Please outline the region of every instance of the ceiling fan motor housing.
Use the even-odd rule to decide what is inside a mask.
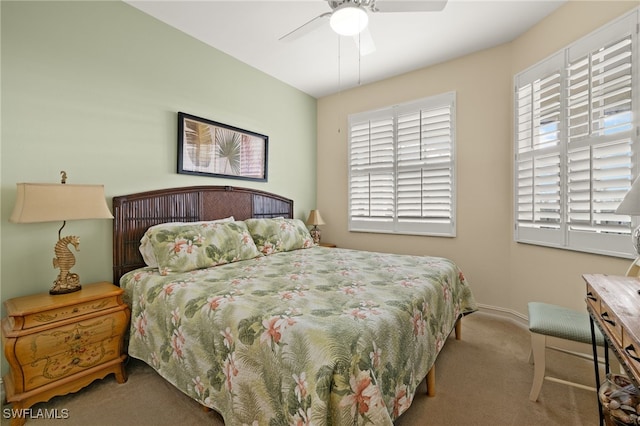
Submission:
[[[367,8],[371,10],[375,10],[375,0],[327,0],[330,7],[334,10],[346,4],[350,4],[356,7]]]

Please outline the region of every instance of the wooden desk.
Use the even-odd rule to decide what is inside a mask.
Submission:
[[[636,387],[640,388],[640,280],[636,277],[602,275],[598,274],[586,274],[582,276],[587,283],[586,305],[590,315],[592,330],[592,339],[595,343],[594,332],[594,324],[599,327],[605,338],[605,349],[606,371],[609,374],[608,355],[608,348],[611,348],[629,377]],[[593,352],[597,387],[601,385],[597,360],[597,351],[594,343]],[[598,397],[600,419],[602,425],[603,411]]]

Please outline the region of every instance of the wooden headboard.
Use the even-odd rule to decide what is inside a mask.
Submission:
[[[226,186],[195,186],[151,191],[113,197],[114,226],[113,239],[113,281],[118,286],[121,275],[145,265],[139,250],[140,240],[144,233],[150,226],[167,222],[187,222],[213,220],[232,216],[237,220],[244,220],[250,218],[293,217],[293,200],[259,190]]]

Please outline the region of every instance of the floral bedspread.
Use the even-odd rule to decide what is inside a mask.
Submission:
[[[334,248],[312,247],[184,273],[160,276],[156,269],[144,268],[126,274],[120,282],[132,311],[129,347],[129,355],[145,361],[176,387],[197,401],[220,412],[227,425],[389,425],[410,406],[416,389],[432,365],[459,315],[477,310],[472,294],[461,272],[453,262],[442,258],[375,253]]]

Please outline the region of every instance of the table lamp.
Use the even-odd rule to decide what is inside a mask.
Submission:
[[[316,245],[320,243],[321,236],[321,232],[318,228],[318,225],[324,225],[325,223],[322,218],[320,214],[319,210],[311,210],[310,214],[306,222],[307,225],[311,225],[314,227],[310,230],[310,234],[313,240]]]
[[[37,183],[18,183],[16,202],[13,212],[9,220],[14,223],[30,223],[62,221],[62,226],[58,232],[59,240],[55,246],[54,251],[56,256],[53,260],[53,267],[61,270],[49,293],[54,295],[74,292],[81,289],[79,275],[69,271],[75,264],[75,257],[67,245],[71,244],[78,252],[80,240],[78,236],[71,236],[61,237],[61,232],[68,220],[96,219],[112,219],[113,217],[106,203],[103,185],[74,185],[66,184],[66,172],[61,172],[63,181],[59,184]]]
[[[640,176],[634,182],[615,212],[617,214],[623,214],[631,216],[640,216]],[[638,276],[640,273],[640,267],[638,263],[640,260],[640,225],[632,231],[632,243],[637,253],[637,257],[627,271],[627,276]]]

